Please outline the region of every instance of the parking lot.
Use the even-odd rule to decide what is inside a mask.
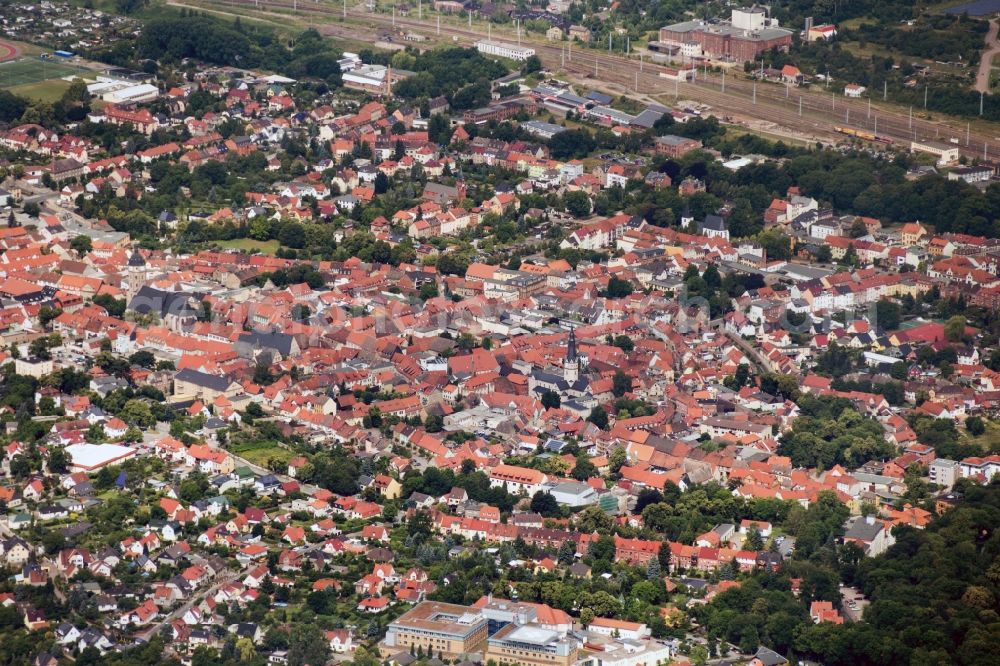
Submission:
[[[849,621],[856,622],[861,620],[864,610],[869,602],[862,593],[852,587],[841,587],[842,604],[845,616]]]

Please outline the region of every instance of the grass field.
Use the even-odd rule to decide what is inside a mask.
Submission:
[[[35,56],[51,51],[37,45],[26,42],[7,39],[3,39],[4,42],[13,46],[16,47],[19,52],[19,57]]]
[[[293,452],[287,449],[274,445],[249,443],[249,445],[231,445],[228,447],[231,452],[236,455],[247,460],[251,463],[264,467],[268,467],[269,461],[276,458],[285,464],[293,456]]]
[[[251,239],[235,239],[226,241],[218,241],[217,244],[226,249],[241,250],[249,252],[258,251],[264,254],[274,255],[281,245],[276,240],[262,241]]]
[[[51,103],[57,101],[70,86],[70,82],[60,79],[54,79],[35,83],[13,86],[8,89],[13,93],[23,97]]]
[[[986,430],[983,435],[974,438],[969,432],[960,426],[959,430],[962,435],[962,443],[968,443],[975,444],[981,447],[985,454],[991,454],[1000,451],[1000,425],[993,421],[984,419]]]
[[[87,71],[61,62],[36,58],[22,58],[22,59],[0,64],[0,88],[8,88],[33,84],[76,74],[83,76]]]

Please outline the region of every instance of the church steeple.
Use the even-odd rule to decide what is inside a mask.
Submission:
[[[576,382],[579,377],[579,362],[575,332],[575,328],[570,330],[566,357],[563,366],[563,375],[565,380],[571,384]]]

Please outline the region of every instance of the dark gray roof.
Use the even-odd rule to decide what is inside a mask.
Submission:
[[[706,216],[705,221],[701,224],[702,229],[706,229],[716,231],[722,231],[726,230],[725,220],[720,216],[711,214]]]
[[[128,308],[141,314],[147,314],[153,312],[161,316],[172,314],[179,316],[193,316],[197,315],[190,303],[191,299],[200,301],[205,294],[186,292],[165,291],[146,286],[140,288],[129,304]]]
[[[883,528],[882,524],[877,521],[869,524],[864,517],[857,517],[846,531],[844,537],[850,539],[856,539],[864,541],[872,541],[879,533]]]
[[[652,128],[655,123],[664,115],[663,112],[648,108],[644,110],[633,119],[632,124],[633,125],[646,128]]]
[[[284,356],[290,355],[292,351],[292,345],[294,338],[290,335],[284,333],[274,332],[269,332],[251,331],[240,335],[238,342],[252,347],[264,349],[272,349],[277,351]]]
[[[763,666],[777,666],[781,664],[787,663],[787,659],[768,647],[761,646],[754,656]]]
[[[229,379],[224,376],[210,374],[187,368],[180,370],[175,376],[175,379],[213,390],[218,391],[225,391],[231,383]]]
[[[586,96],[587,99],[598,103],[599,104],[610,104],[614,99],[609,95],[595,91],[590,91]]]

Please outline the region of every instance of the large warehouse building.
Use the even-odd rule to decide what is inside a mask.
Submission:
[[[84,443],[70,445],[65,448],[72,461],[70,469],[74,472],[94,472],[105,466],[121,462],[136,455],[138,450],[130,447],[114,444],[96,444]]]
[[[476,43],[476,48],[481,53],[519,61],[523,61],[535,54],[535,49],[528,47],[524,47],[495,41],[481,40]]]
[[[661,28],[659,41],[669,46],[677,46],[686,57],[705,57],[715,59],[726,59],[739,62],[753,60],[762,53],[773,48],[787,51],[791,44],[793,32],[779,27],[777,21],[768,17],[765,8],[755,7],[732,10],[731,20],[714,22],[699,20],[686,21]]]

